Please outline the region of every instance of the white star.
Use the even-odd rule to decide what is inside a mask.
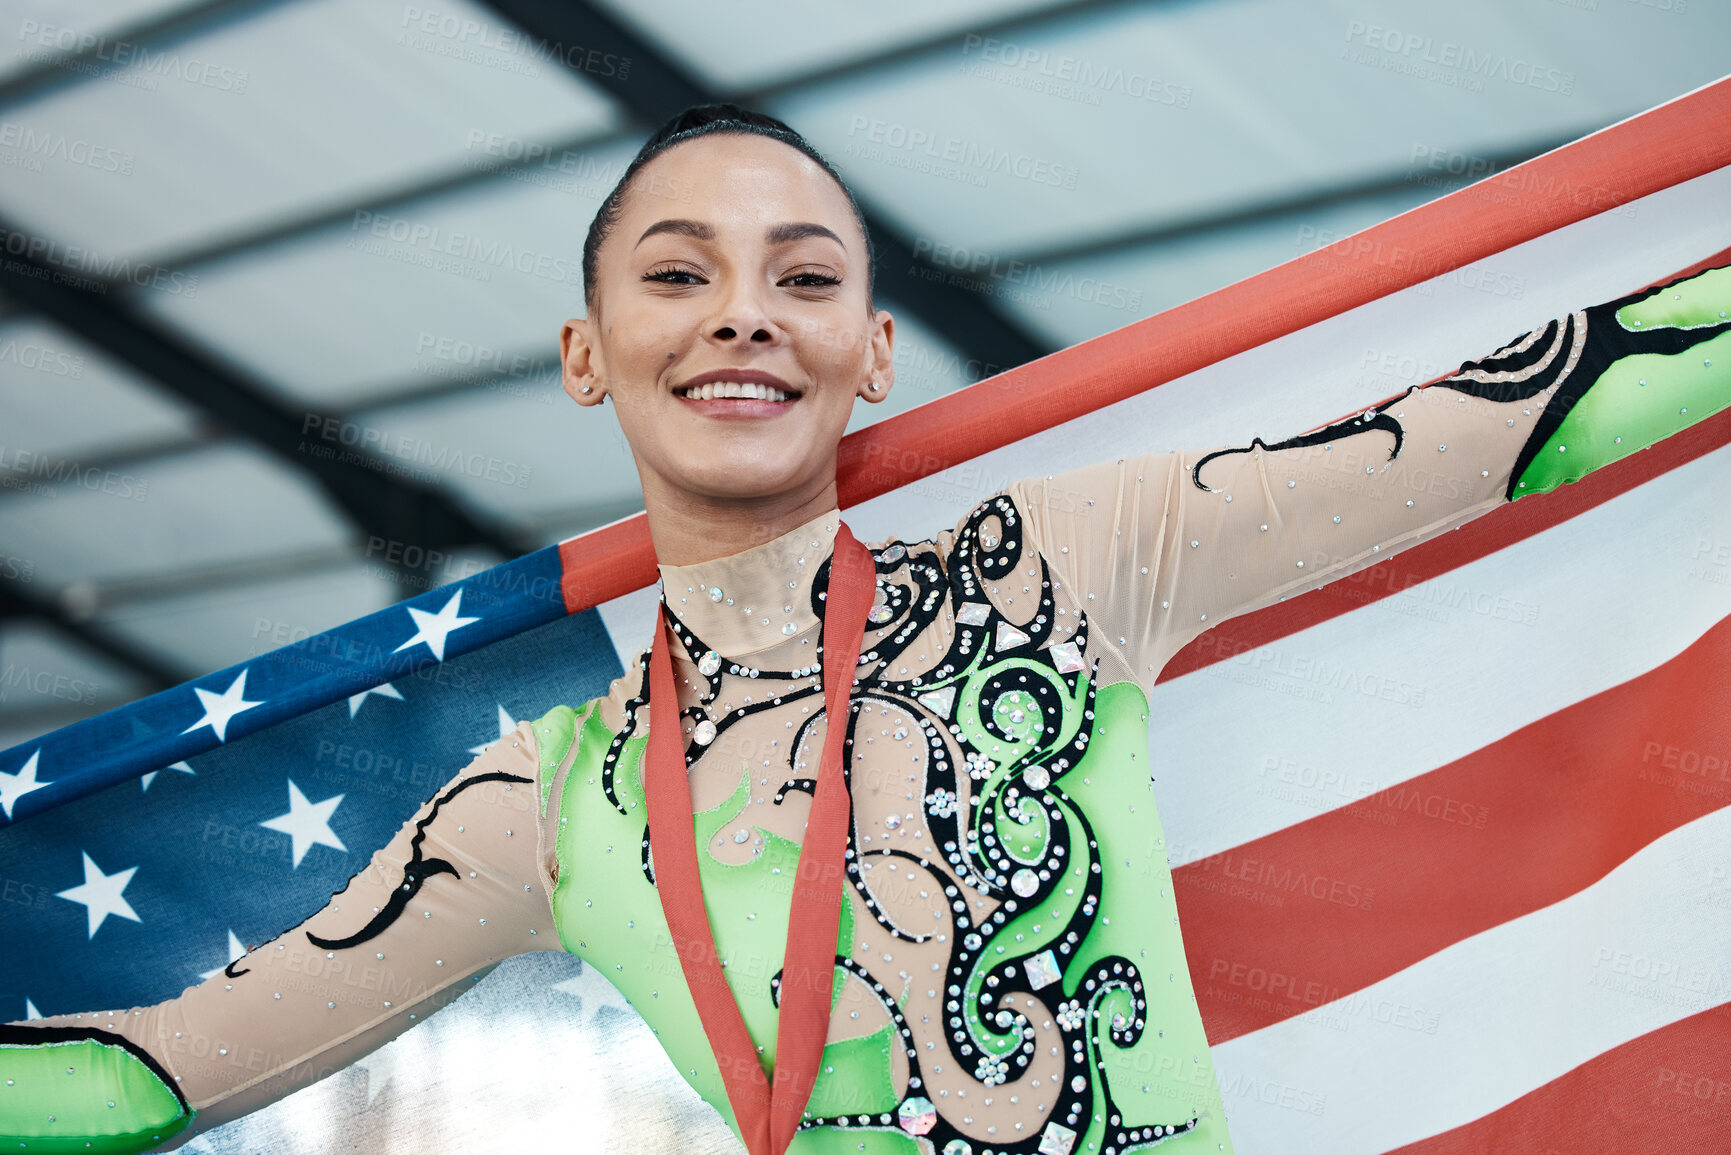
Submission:
[[[246,948],[239,940],[231,928],[228,932],[228,959],[226,965],[201,973],[201,980],[207,980],[224,971],[228,965],[243,957],[246,953]]]
[[[30,756],[19,771],[12,773],[0,772],[0,808],[4,809],[6,817],[11,820],[14,803],[24,795],[49,785],[51,781],[37,781],[37,772],[40,751],[38,747]]]
[[[236,714],[261,704],[264,700],[251,701],[244,698],[245,685],[248,672],[245,668],[225,692],[219,695],[202,688],[193,687],[205,712],[202,718],[181,733],[189,733],[208,724],[213,729],[220,741],[226,741],[226,725]]]
[[[430,614],[414,607],[405,607],[417,626],[417,633],[392,652],[399,652],[424,641],[437,660],[443,662],[446,639],[452,631],[479,620],[479,617],[458,617],[463,590],[458,589],[451,598],[437,614]]]
[[[367,697],[371,695],[377,695],[403,702],[402,696],[391,683],[384,683],[379,686],[370,688],[348,698],[351,720],[355,717]]]
[[[629,1011],[631,1006],[596,967],[584,961],[581,970],[575,977],[554,985],[552,990],[578,997],[582,1000],[579,1010],[581,1023],[585,1027],[590,1027],[599,1011],[608,1007]]]
[[[28,997],[26,1000],[26,1021],[30,1020],[39,1019],[43,1017],[32,1001]]]
[[[511,717],[502,704],[497,704],[499,731],[498,737],[487,741],[476,747],[470,748],[468,752],[472,754],[481,754],[492,744],[516,729],[518,722]]]
[[[295,868],[313,844],[322,844],[346,852],[346,847],[330,828],[329,819],[345,795],[340,794],[316,803],[310,803],[294,782],[288,779],[290,812],[259,823],[264,827],[291,835],[293,864]]]
[[[196,771],[184,760],[170,765],[167,769],[179,771],[191,775],[196,775]],[[150,771],[141,777],[142,790],[147,792],[159,771]]]
[[[58,893],[58,896],[87,906],[88,934],[91,939],[110,913],[138,922],[142,921],[123,896],[123,892],[138,868],[135,866],[111,875],[104,874],[86,851],[83,855],[84,884]]]

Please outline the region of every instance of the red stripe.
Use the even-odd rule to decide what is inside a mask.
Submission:
[[[1412,210],[1339,242],[1172,309],[998,375],[843,438],[838,465],[840,505],[846,508],[1397,291],[1632,200],[1731,164],[1731,79],[1727,79]],[[569,613],[633,591],[655,581],[654,556],[642,514],[560,544],[565,602]]]
[[[1554,1153],[1613,1151],[1628,1155],[1676,1155],[1687,1152],[1721,1155],[1731,1150],[1731,1004],[1722,1004],[1637,1038],[1601,1054],[1491,1114],[1447,1132],[1398,1149],[1394,1155],[1480,1155],[1511,1152]]]
[[[1446,766],[1174,871],[1176,895],[1191,973],[1210,1043],[1217,1044],[1356,992],[1454,943],[1577,893],[1661,835],[1731,803],[1731,620],[1728,616],[1675,658],[1641,676],[1564,708]],[[1269,790],[1294,789],[1323,803],[1363,792],[1322,786],[1276,765],[1264,773]]]

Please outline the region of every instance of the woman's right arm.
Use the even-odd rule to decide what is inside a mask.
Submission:
[[[268,1104],[355,1061],[457,997],[484,970],[516,954],[560,948],[550,908],[534,727],[527,721],[486,749],[424,805],[324,909],[172,1000],[127,1010],[63,1015],[0,1026],[0,1138],[7,1146],[130,1153],[178,1146],[196,1135]]]

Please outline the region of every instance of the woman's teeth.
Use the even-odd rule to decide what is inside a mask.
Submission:
[[[727,399],[732,398],[764,400],[775,402],[788,401],[787,393],[764,384],[733,382],[713,382],[690,387],[682,391],[682,396],[695,400]]]

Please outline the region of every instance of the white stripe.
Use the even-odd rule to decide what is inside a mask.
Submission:
[[[1596,884],[1554,905],[1461,941],[1358,994],[1212,1048],[1229,1122],[1239,1155],[1380,1152],[1442,1132],[1492,1112],[1613,1047],[1731,999],[1731,810],[1730,806],[1696,820],[1651,843]]]
[[[1152,698],[1151,755],[1157,796],[1173,866],[1247,842],[1446,764],[1577,701],[1646,672],[1678,654],[1731,612],[1731,452],[1728,445],[1551,529],[1387,599],[1156,687]]]

